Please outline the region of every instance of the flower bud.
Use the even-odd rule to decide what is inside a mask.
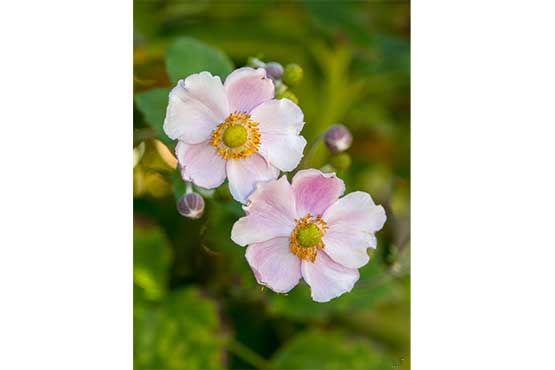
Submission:
[[[351,134],[348,128],[341,124],[337,124],[328,129],[325,135],[325,143],[329,150],[333,153],[337,153],[342,152],[350,148],[353,139]]]
[[[200,194],[193,192],[183,195],[177,202],[177,209],[180,214],[185,217],[193,219],[198,219],[202,217],[204,211],[205,205],[204,199]]]
[[[268,77],[275,81],[281,79],[284,72],[284,68],[283,67],[280,63],[274,62],[270,62],[265,65],[265,69]]]
[[[277,96],[278,99],[282,99],[286,98],[292,101],[296,104],[298,104],[299,101],[295,94],[290,91],[285,91],[283,92]]]
[[[352,162],[351,158],[348,153],[340,153],[336,155],[335,155],[330,159],[330,163],[333,167],[339,171],[343,171],[347,170],[350,166]]]
[[[297,64],[288,64],[285,68],[282,78],[283,82],[287,85],[290,86],[294,86],[298,85],[301,81],[303,77],[303,69]]]

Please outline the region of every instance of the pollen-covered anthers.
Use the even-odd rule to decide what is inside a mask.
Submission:
[[[226,160],[231,159],[241,159],[246,158],[257,152],[260,145],[260,135],[258,127],[259,123],[252,121],[250,115],[240,112],[233,112],[223,122],[219,124],[212,134],[211,144],[217,148],[217,154]]]
[[[314,263],[319,250],[325,249],[325,244],[322,239],[328,227],[325,221],[321,218],[321,214],[314,218],[310,213],[301,219],[296,219],[296,226],[291,235],[290,240],[290,248],[291,252],[303,260],[308,260]]]

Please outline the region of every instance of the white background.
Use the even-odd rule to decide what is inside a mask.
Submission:
[[[555,88],[554,7],[549,1],[415,1],[413,5],[412,78],[412,363],[414,369],[527,369],[552,367],[554,324],[555,202]],[[130,1],[33,1],[2,3],[0,11],[0,128],[0,369],[132,369],[132,5]]]

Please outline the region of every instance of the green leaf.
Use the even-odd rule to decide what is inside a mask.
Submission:
[[[210,300],[202,296],[196,288],[192,287],[172,293],[162,305],[155,307],[136,306],[134,313],[134,352],[135,368],[140,369],[219,369],[223,368],[223,355],[225,338],[222,333],[217,313],[216,305]]]
[[[312,330],[298,335],[288,342],[272,357],[273,368],[282,369],[390,369],[392,364],[387,355],[381,352],[367,339],[351,337],[340,331],[332,331]]]
[[[168,277],[168,270],[172,257],[171,248],[165,235],[159,227],[141,228],[135,224],[134,231],[133,264],[133,280],[135,287],[139,290],[138,294],[148,300],[159,300],[165,295],[167,287]]]
[[[206,71],[219,76],[223,79],[234,69],[233,64],[229,58],[221,51],[192,38],[188,37],[184,37],[176,40],[168,49],[166,55],[166,67],[170,81],[174,84],[191,74]]]
[[[391,296],[395,288],[389,280],[368,285],[369,282],[379,281],[385,272],[385,270],[378,260],[371,260],[369,264],[360,270],[361,277],[350,293],[346,293],[339,297],[325,303],[314,302],[311,297],[309,287],[306,283],[302,282],[290,292],[285,295],[278,294],[268,291],[270,302],[270,310],[274,315],[281,316],[300,321],[313,320],[323,320],[333,315],[344,315],[355,310],[370,309],[378,303]]]
[[[146,121],[156,132],[157,137],[171,148],[173,147],[174,143],[169,137],[167,137],[163,130],[163,125],[166,113],[166,109],[168,104],[168,98],[170,89],[166,88],[156,88],[148,91],[135,94],[134,98],[136,106],[143,115]]]

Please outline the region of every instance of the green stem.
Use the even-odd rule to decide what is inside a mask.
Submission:
[[[323,140],[325,134],[321,134],[312,141],[307,150],[306,154],[302,159],[298,167],[299,169],[303,169],[309,167],[311,158],[313,154],[318,143]]]
[[[269,362],[258,354],[243,344],[239,342],[233,338],[229,338],[225,343],[227,349],[241,359],[258,369],[271,369],[271,366]]]

